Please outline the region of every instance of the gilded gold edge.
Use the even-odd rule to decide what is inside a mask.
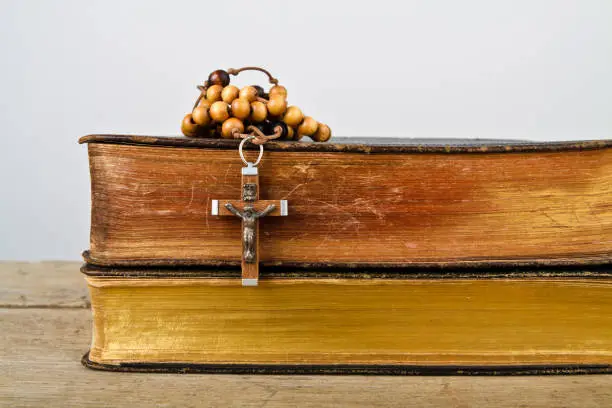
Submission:
[[[397,366],[408,365],[418,365],[441,366],[455,365],[468,366],[507,366],[533,364],[544,364],[548,365],[563,364],[609,364],[612,360],[612,353],[608,352],[540,352],[528,352],[488,353],[484,352],[464,353],[457,352],[423,353],[388,354],[383,357],[379,354],[376,359],[372,353],[324,353],[318,358],[310,354],[301,357],[295,356],[288,362],[281,353],[258,353],[257,358],[241,355],[239,359],[221,359],[219,353],[215,353],[214,359],[211,355],[191,355],[192,359],[181,359],[181,353],[173,352],[173,358],[149,358],[145,360],[141,358],[103,358],[104,351],[94,346],[90,351],[90,359],[96,363],[113,365],[147,363],[162,364],[239,364],[316,365],[342,364],[393,365]]]
[[[311,355],[297,356],[289,361],[285,360],[281,354],[260,352],[255,356],[242,355],[239,364],[289,364],[293,365],[310,364],[343,364],[394,365],[415,365],[442,366],[453,364],[464,366],[490,365],[509,366],[520,364],[544,363],[549,364],[609,364],[612,356],[610,351],[584,350],[577,352],[557,352],[553,350],[538,350],[537,352],[513,351],[507,353],[478,351],[474,353],[466,352],[411,352],[407,354],[395,353],[372,359],[372,355],[368,353],[337,353],[332,360],[323,356],[315,357]],[[316,284],[339,285],[393,285],[464,284],[477,283],[490,285],[505,284],[559,283],[566,285],[590,286],[597,285],[612,285],[612,279],[571,279],[549,278],[529,278],[527,279],[505,279],[501,281],[491,281],[456,279],[445,281],[436,280],[388,279],[296,279],[270,280],[264,283],[274,285]],[[182,279],[178,280],[170,278],[154,279],[85,277],[92,291],[92,310],[94,314],[94,327],[100,323],[96,317],[96,288],[119,287],[190,286],[240,286],[240,279]],[[108,350],[104,350],[104,338],[93,335],[90,355],[91,361],[102,364],[117,365],[129,363],[143,363],[200,364],[204,362],[208,364],[237,364],[236,359],[224,358],[221,353],[198,355],[191,355],[191,359],[181,357],[182,352],[173,350],[171,359],[161,355],[159,359],[125,358],[103,358]]]

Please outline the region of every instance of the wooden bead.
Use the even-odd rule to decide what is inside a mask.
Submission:
[[[275,85],[270,89],[269,94],[270,99],[274,96],[282,96],[287,99],[287,91],[285,87],[281,85]]]
[[[237,97],[238,99],[239,92],[239,88],[233,85],[230,85],[223,88],[221,95],[222,100],[228,104],[231,104]]]
[[[222,70],[217,70],[212,72],[209,76],[208,80],[211,85],[219,85],[223,87],[229,85],[230,81],[230,77],[228,73],[226,71]]]
[[[215,137],[214,133],[214,129],[209,126],[202,126],[198,125],[198,129],[197,127],[196,134],[192,137],[201,138],[211,138]]]
[[[198,106],[193,110],[192,117],[193,121],[197,124],[203,126],[207,126],[210,122],[211,121],[210,117],[208,113],[208,108],[202,106]]]
[[[266,106],[263,102],[257,101],[251,103],[251,113],[250,120],[253,122],[258,123],[263,121],[267,118],[267,114],[268,112]]]
[[[286,124],[290,126],[297,126],[301,123],[304,118],[304,116],[301,110],[301,109],[296,106],[291,106],[287,108],[287,109],[283,119]]]
[[[293,127],[289,126],[288,127],[288,131],[286,139],[289,140],[293,140],[295,135],[295,131]]]
[[[236,117],[232,117],[224,121],[222,127],[221,133],[223,138],[230,139],[234,139],[234,132],[244,133],[244,125],[242,121]]]
[[[312,139],[317,142],[324,142],[328,141],[331,137],[331,129],[327,125],[320,123],[318,123],[317,129],[315,133],[311,136]]]
[[[229,117],[228,106],[225,102],[221,101],[217,101],[212,104],[210,108],[209,113],[210,117],[215,121],[220,123],[225,121]]]
[[[212,102],[220,101],[221,99],[221,95],[223,88],[221,85],[211,85],[207,90],[206,95],[206,99]]]
[[[188,137],[196,137],[199,129],[199,126],[194,122],[192,118],[192,114],[187,114],[183,119],[181,125],[181,130],[184,135]]]
[[[306,136],[310,136],[314,134],[317,130],[318,124],[316,120],[309,116],[306,116],[301,124],[299,125],[298,130],[298,134],[301,136],[305,135]]]
[[[248,100],[250,102],[256,101],[256,100],[258,96],[257,91],[254,87],[250,86],[245,86],[240,90],[239,97],[240,98]]]
[[[203,107],[207,109],[210,109],[210,107],[214,101],[211,101],[207,99],[203,98],[199,100],[198,107]]]
[[[232,115],[237,118],[243,120],[247,119],[251,113],[251,105],[248,100],[240,98],[236,99],[235,98],[231,104]]]
[[[267,103],[267,107],[268,111],[271,116],[278,116],[282,115],[285,111],[287,107],[286,99],[282,96],[276,95],[278,96],[271,96],[269,102]]]
[[[208,127],[205,133],[205,137],[210,138],[218,138],[219,136],[217,133],[216,128],[214,127]]]
[[[261,86],[257,85],[250,85],[257,90],[257,96],[263,98],[265,94],[265,92],[263,88]]]

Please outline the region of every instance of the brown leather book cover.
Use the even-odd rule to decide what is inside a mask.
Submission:
[[[259,229],[259,260],[263,266],[302,267],[382,267],[543,266],[608,264],[612,250],[612,141],[536,143],[517,141],[473,140],[335,139],[333,143],[268,142],[259,171],[261,200],[287,200],[288,216],[261,218]],[[92,186],[91,248],[84,255],[89,264],[118,266],[239,265],[241,260],[241,229],[238,217],[218,217],[211,212],[214,200],[240,198],[242,163],[237,153],[238,140],[108,135],[89,135],[80,140],[88,144]]]

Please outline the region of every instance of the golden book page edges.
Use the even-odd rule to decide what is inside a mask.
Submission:
[[[588,364],[612,364],[612,281],[596,279],[453,280],[353,279],[263,279],[258,288],[242,288],[238,279],[132,279],[87,277],[91,295],[94,320],[94,337],[89,359],[99,364],[142,363],[316,364],[459,365]]]

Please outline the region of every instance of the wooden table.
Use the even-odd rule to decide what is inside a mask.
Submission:
[[[87,290],[76,262],[0,262],[0,407],[47,406],[171,407],[225,406],[248,407],[335,407],[339,406],[360,407],[382,406],[457,407],[485,406],[490,407],[612,407],[612,375],[555,376],[537,377],[371,377],[349,376],[262,376],[135,374],[92,371],[81,366],[80,357],[88,349],[91,323]]]

